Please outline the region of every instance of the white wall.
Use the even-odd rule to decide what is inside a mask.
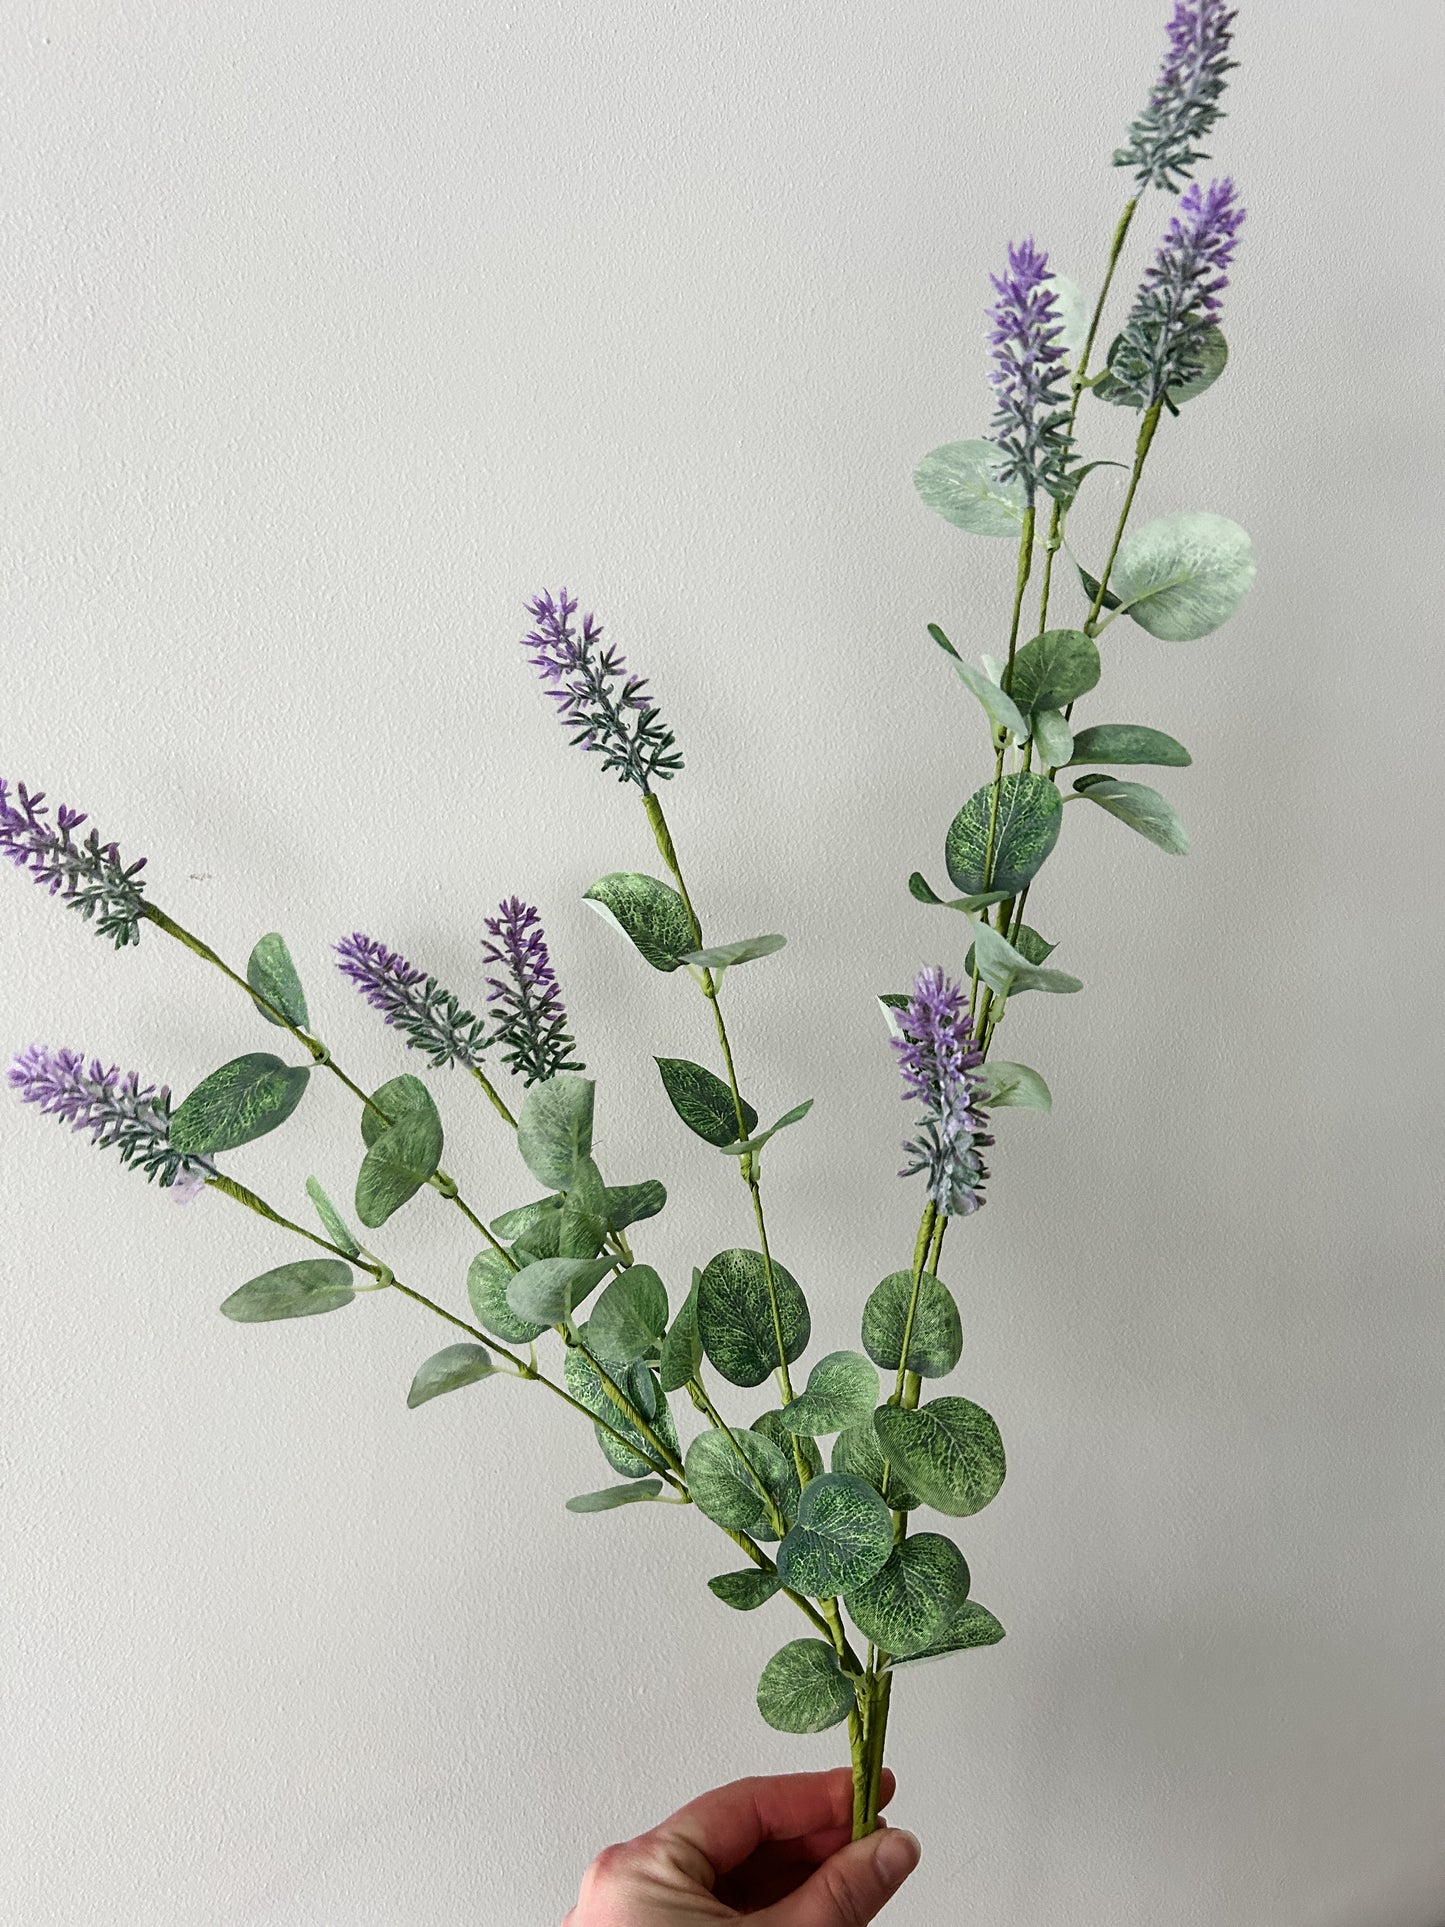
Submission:
[[[893,1178],[902,1113],[872,994],[961,949],[957,927],[902,892],[984,767],[976,721],[922,626],[996,647],[1011,557],[930,517],[908,485],[918,455],[986,423],[980,309],[1006,239],[1033,230],[1081,282],[1095,279],[1124,184],[1105,162],[1156,66],[1165,0],[454,4],[442,0],[14,4],[0,18],[2,769],[77,804],[151,867],[155,897],[237,959],[266,928],[287,932],[338,1058],[378,1082],[404,1058],[327,963],[327,942],[359,923],[477,995],[479,919],[507,891],[540,901],[600,1094],[601,1141],[616,1176],[665,1178],[674,1203],[642,1240],[675,1288],[717,1247],[748,1240],[741,1192],[666,1112],[647,1055],[707,1053],[702,1006],[628,955],[577,901],[597,873],[655,861],[634,802],[563,741],[515,646],[524,595],[565,579],[652,677],[689,760],[668,801],[714,934],[782,928],[791,948],[729,982],[747,1080],[765,1112],[813,1094],[815,1115],[771,1156],[776,1246],[812,1294],[820,1350],[851,1342],[866,1291],[906,1259],[915,1198]],[[1445,15],[1435,0],[1242,0],[1241,67],[1215,150],[1251,206],[1230,304],[1231,372],[1159,440],[1145,509],[1216,508],[1253,531],[1260,580],[1238,620],[1194,646],[1111,630],[1102,708],[1177,732],[1197,766],[1169,780],[1197,847],[1173,862],[1098,814],[1072,820],[1036,909],[1087,992],[1016,1008],[1010,1046],[1053,1080],[1056,1114],[1001,1117],[989,1209],[950,1240],[970,1345],[957,1383],[998,1415],[1012,1459],[1000,1501],[959,1534],[1009,1641],[900,1688],[892,1754],[925,1861],[891,1919],[1011,1927],[1434,1927],[1445,1917],[1439,852],[1441,293],[1437,104]],[[658,1508],[579,1520],[560,1501],[607,1476],[588,1438],[540,1393],[500,1381],[409,1414],[410,1371],[445,1335],[399,1298],[292,1326],[236,1328],[214,1308],[245,1276],[297,1253],[214,1195],[188,1211],[6,1100],[3,1225],[0,1914],[40,1924],[553,1922],[590,1852],[726,1776],[838,1761],[839,1743],[771,1734],[751,1702],[784,1609],[733,1618],[703,1588],[731,1553],[701,1519]],[[187,1088],[210,1066],[271,1039],[203,968],[154,937],[119,958],[8,872],[0,921],[4,1045],[69,1040]],[[289,1206],[309,1168],[346,1195],[358,1153],[354,1109],[334,1085],[230,1168]],[[491,1210],[534,1190],[486,1107],[451,1080],[449,1164]],[[460,1306],[468,1241],[423,1200],[384,1234],[396,1266]],[[1112,470],[1079,528],[1091,554],[1118,497]],[[1136,272],[1166,209],[1154,202],[1129,257]]]

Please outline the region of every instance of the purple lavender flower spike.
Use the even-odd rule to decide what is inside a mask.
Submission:
[[[903,1146],[908,1161],[899,1176],[926,1175],[928,1196],[945,1215],[968,1215],[981,1208],[987,1172],[979,1151],[995,1142],[985,1129],[987,1120],[982,1103],[984,1086],[977,1072],[982,1060],[971,1029],[963,990],[935,966],[920,971],[911,999],[896,1019],[899,1033],[893,1041],[905,1087],[905,1098],[921,1100],[925,1112],[918,1134]]]
[[[1062,322],[1056,294],[1050,283],[1048,258],[1030,239],[1009,249],[1007,275],[990,277],[999,300],[989,312],[994,363],[990,378],[996,402],[992,439],[1005,453],[1002,480],[1022,480],[1030,506],[1040,488],[1057,493],[1065,484],[1069,448],[1065,353],[1062,343]]]
[[[137,880],[146,858],[124,866],[115,843],[102,844],[94,827],[82,841],[73,835],[87,820],[85,814],[60,804],[52,824],[43,793],[29,793],[23,784],[17,785],[16,802],[11,803],[7,781],[0,777],[0,856],[5,856],[53,894],[58,893],[87,920],[96,919],[97,934],[110,937],[117,948],[139,941],[139,924],[144,913],[144,884]]]
[[[221,1175],[208,1157],[182,1154],[170,1145],[170,1093],[166,1087],[142,1086],[136,1072],[121,1074],[115,1065],[107,1069],[98,1058],[87,1065],[82,1053],[35,1044],[15,1056],[7,1071],[7,1081],[24,1102],[37,1104],[43,1112],[60,1118],[104,1148],[119,1148],[123,1164],[136,1166],[184,1200],[195,1195],[207,1178]]]
[[[667,780],[684,766],[673,735],[664,725],[647,692],[646,679],[629,674],[620,650],[601,647],[602,628],[591,613],[584,615],[580,635],[571,621],[579,604],[563,588],[556,601],[545,591],[525,605],[536,626],[522,641],[557,707],[559,719],[572,734],[572,743],[603,755],[605,768],[616,770],[620,781],[633,781],[647,795],[654,780]]]
[[[1169,44],[1161,71],[1144,111],[1129,127],[1127,142],[1113,156],[1114,165],[1135,168],[1139,194],[1155,184],[1175,194],[1206,154],[1199,144],[1224,113],[1220,105],[1229,71],[1239,64],[1228,58],[1238,9],[1224,5],[1224,0],[1177,0],[1167,31]]]
[[[1195,182],[1184,192],[1109,360],[1119,399],[1143,409],[1157,405],[1202,373],[1210,332],[1218,327],[1224,290],[1246,210],[1237,201],[1233,180],[1213,180],[1206,190]]]
[[[485,1020],[462,1008],[456,996],[399,955],[358,931],[334,946],[340,970],[361,990],[370,1005],[383,1014],[385,1022],[401,1030],[409,1047],[427,1052],[432,1069],[457,1064],[476,1071],[489,1041],[484,1036]]]
[[[488,1002],[497,1025],[490,1041],[504,1043],[504,1060],[529,1086],[563,1072],[578,1072],[586,1067],[572,1056],[576,1042],[566,1030],[567,1019],[537,910],[514,897],[501,903],[497,917],[485,920],[491,941],[484,944],[484,958],[503,974],[488,978]]]

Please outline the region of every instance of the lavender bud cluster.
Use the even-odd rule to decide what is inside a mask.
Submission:
[[[977,1073],[982,1060],[971,1029],[963,990],[935,966],[921,970],[908,1005],[898,1014],[894,1044],[907,1098],[922,1101],[925,1114],[916,1135],[903,1146],[907,1163],[899,1176],[926,1175],[928,1196],[940,1212],[950,1216],[970,1215],[981,1207],[988,1172],[980,1152],[995,1141],[986,1132],[987,1119],[982,1103],[984,1087]]]
[[[1200,160],[1208,158],[1200,144],[1223,113],[1220,103],[1228,74],[1238,63],[1228,58],[1237,11],[1220,0],[1178,0],[1167,29],[1169,43],[1162,68],[1144,111],[1128,128],[1126,144],[1113,154],[1114,165],[1134,168],[1139,193],[1155,185],[1176,193]]]
[[[208,1157],[182,1154],[170,1144],[170,1093],[166,1087],[142,1086],[136,1072],[121,1074],[117,1066],[105,1067],[97,1057],[87,1065],[82,1053],[35,1044],[15,1056],[7,1071],[7,1081],[21,1099],[91,1135],[92,1142],[104,1148],[118,1148],[123,1164],[137,1167],[182,1198],[194,1196],[208,1177],[220,1175]]]
[[[572,622],[579,603],[563,589],[555,602],[545,591],[526,605],[536,627],[522,640],[575,744],[603,755],[604,766],[649,794],[654,780],[667,780],[684,765],[673,735],[664,725],[647,692],[646,679],[628,673],[624,657],[615,647],[602,647],[602,627],[589,612],[583,617],[580,634]]]
[[[371,1006],[382,1014],[386,1023],[401,1031],[409,1047],[425,1051],[433,1068],[455,1065],[476,1070],[490,1040],[485,1037],[485,1020],[462,1008],[458,998],[401,956],[362,933],[355,932],[334,946],[340,971],[357,986]]]
[[[74,834],[87,820],[86,815],[60,804],[52,823],[43,793],[31,793],[20,783],[13,804],[6,781],[0,777],[0,856],[7,856],[53,895],[58,893],[87,920],[95,920],[97,934],[111,938],[117,949],[139,941],[144,885],[138,878],[146,858],[125,866],[114,843],[103,844],[94,827],[82,841]]]
[[[1048,257],[1030,239],[1009,249],[1007,274],[990,277],[998,298],[989,313],[994,365],[989,377],[996,403],[991,438],[1008,457],[1000,471],[1003,481],[1022,480],[1030,505],[1040,489],[1056,494],[1065,487],[1070,443],[1068,431],[1069,407],[1061,313],[1049,276]]]
[[[1213,180],[1206,190],[1195,182],[1184,192],[1110,357],[1110,371],[1121,399],[1143,409],[1155,406],[1202,373],[1210,331],[1218,327],[1228,275],[1246,211],[1237,201],[1233,180]]]
[[[575,1041],[567,1030],[567,1018],[537,910],[514,897],[501,903],[497,917],[485,920],[491,941],[484,944],[484,957],[500,974],[488,977],[488,1002],[495,1026],[491,1041],[503,1044],[503,1059],[529,1086],[563,1072],[578,1072],[586,1067],[573,1056]]]

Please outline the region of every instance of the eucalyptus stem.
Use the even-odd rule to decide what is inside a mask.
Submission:
[[[517,1125],[517,1119],[484,1072],[477,1065],[469,1065],[468,1068],[485,1093],[490,1102],[506,1124],[515,1130]]]
[[[1007,659],[1001,682],[1005,694],[1010,688],[1020,629],[1023,599],[1031,571],[1035,536],[1036,506],[1031,500],[1024,512],[1020,541]],[[998,819],[1001,801],[1007,740],[1006,733],[996,750],[996,763],[990,798],[989,819],[983,875],[984,891],[990,888],[997,843]],[[971,984],[970,1016],[978,1005],[979,975],[976,961]]]
[[[1141,478],[1144,466],[1162,414],[1163,402],[1158,402],[1145,411],[1137,436],[1135,456],[1124,502],[1116,526],[1111,546],[1085,626],[1085,632],[1092,635],[1104,604],[1113,567],[1116,561]]]

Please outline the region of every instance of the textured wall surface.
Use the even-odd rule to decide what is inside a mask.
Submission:
[[[327,943],[360,924],[477,994],[479,918],[509,891],[541,902],[598,1091],[602,1151],[617,1177],[662,1176],[674,1203],[642,1241],[675,1289],[715,1248],[747,1240],[744,1194],[666,1111],[647,1055],[707,1053],[701,1000],[645,968],[578,903],[596,874],[656,861],[635,802],[565,744],[515,647],[523,595],[565,579],[652,677],[689,760],[668,804],[713,933],[784,929],[791,947],[729,982],[746,1081],[766,1113],[812,1094],[815,1114],[771,1154],[776,1247],[811,1292],[819,1351],[852,1342],[865,1292],[907,1258],[916,1200],[894,1177],[901,1110],[873,997],[931,959],[961,964],[958,926],[902,892],[984,766],[980,732],[923,624],[995,649],[1012,557],[929,516],[908,483],[917,456],[986,423],[980,309],[1006,239],[1031,231],[1092,285],[1124,192],[1106,160],[1156,67],[1165,0],[269,1],[11,5],[0,16],[0,585],[4,614],[0,767],[77,804],[150,865],[156,897],[235,959],[267,928],[287,932],[336,1055],[374,1082],[404,1067],[398,1047],[327,965]],[[1101,709],[1176,732],[1197,762],[1166,780],[1195,837],[1185,863],[1080,810],[1041,886],[1037,915],[1087,992],[1017,1007],[1009,1051],[1045,1069],[1056,1112],[1001,1117],[990,1206],[949,1244],[969,1345],[957,1384],[998,1415],[1012,1463],[1001,1499],[960,1534],[1006,1644],[918,1676],[894,1696],[900,1815],[924,1837],[924,1865],[889,1919],[1012,1927],[1436,1927],[1445,1915],[1445,1313],[1441,1299],[1440,793],[1440,445],[1439,0],[1242,0],[1241,67],[1215,147],[1252,209],[1229,303],[1234,366],[1157,444],[1144,512],[1214,508],[1253,532],[1260,579],[1239,618],[1196,645],[1111,629]],[[8,1099],[0,1115],[3,1300],[0,1913],[18,1922],[274,1927],[556,1921],[590,1852],[725,1776],[837,1761],[840,1736],[789,1741],[759,1724],[752,1689],[788,1615],[729,1616],[702,1583],[734,1560],[706,1522],[658,1507],[582,1520],[560,1502],[606,1477],[589,1438],[541,1393],[499,1380],[409,1414],[405,1386],[442,1331],[396,1297],[291,1326],[233,1327],[216,1303],[293,1246],[213,1195],[185,1210]],[[67,1040],[187,1088],[216,1061],[271,1041],[216,977],[156,936],[118,958],[7,871],[0,914],[3,1045]],[[347,1196],[357,1153],[355,1109],[334,1084],[229,1168],[293,1208],[307,1169]],[[448,1164],[495,1211],[535,1190],[484,1104],[452,1078]],[[393,1262],[457,1306],[470,1248],[447,1213],[420,1201],[382,1234]],[[1109,470],[1077,527],[1092,555],[1119,499]],[[1122,453],[1128,422],[1099,407],[1100,452]],[[1142,215],[1131,276],[1167,209]]]

